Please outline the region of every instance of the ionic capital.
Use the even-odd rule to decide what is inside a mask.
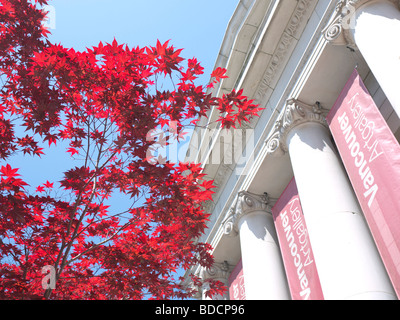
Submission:
[[[356,50],[358,49],[353,38],[352,31],[355,27],[355,14],[357,9],[366,4],[376,0],[339,0],[336,6],[335,13],[333,17],[328,25],[322,32],[326,40],[334,44],[339,45],[345,45],[352,50]],[[391,2],[400,8],[400,0],[380,0],[383,2]]]
[[[325,119],[328,112],[328,110],[323,109],[318,101],[313,105],[306,104],[296,99],[289,99],[283,111],[276,122],[271,134],[266,140],[267,150],[267,154],[283,154],[288,152],[287,141],[287,137],[290,131],[295,127],[301,124],[309,122],[316,122],[326,127],[328,126]]]
[[[227,261],[221,262],[223,263],[215,262],[211,267],[207,268],[202,268],[202,270],[200,276],[203,280],[210,279],[214,280],[218,280],[222,282],[227,282],[230,274],[232,270],[232,268],[228,263]]]
[[[189,276],[190,277],[186,277],[181,283],[181,286],[186,290],[189,292],[191,292],[191,298],[199,300],[202,299],[202,289],[201,285],[200,285]],[[197,271],[195,275],[193,276],[196,278],[200,278],[201,272],[202,271]]]
[[[214,280],[222,282],[226,286],[228,286],[228,282],[230,274],[233,270],[233,266],[229,265],[228,261],[221,262],[223,263],[215,262],[210,268],[202,268],[200,275],[204,282],[202,288],[203,298],[207,298],[204,296],[205,292],[209,290],[209,282],[206,280]],[[219,296],[212,298],[219,300],[228,300],[228,291],[223,296]]]
[[[269,204],[269,199],[267,194],[260,195],[248,192],[249,191],[240,191],[233,206],[228,213],[223,223],[224,234],[231,236],[236,236],[239,232],[239,227],[238,225],[241,218],[255,211],[268,213],[271,214],[271,207]]]

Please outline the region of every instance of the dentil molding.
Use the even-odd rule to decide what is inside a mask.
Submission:
[[[276,122],[271,134],[269,136],[266,141],[267,151],[268,154],[274,154],[281,155],[288,152],[287,137],[290,131],[295,127],[301,124],[309,122],[316,122],[326,127],[327,128],[326,117],[328,110],[322,108],[318,101],[313,105],[309,105],[296,99],[288,99],[283,111]]]
[[[337,4],[335,9],[335,13],[331,21],[328,25],[322,32],[326,40],[334,44],[339,45],[345,45],[352,50],[358,50],[353,38],[351,31],[355,26],[355,14],[357,9],[364,5],[368,3],[377,0],[340,0]],[[400,0],[381,0],[381,2],[391,2],[397,6],[400,10]]]

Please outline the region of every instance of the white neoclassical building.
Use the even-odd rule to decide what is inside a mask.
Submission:
[[[188,159],[203,163],[207,178],[215,180],[214,200],[206,204],[206,210],[211,214],[208,229],[199,241],[211,243],[215,260],[214,268],[204,270],[199,265],[186,272],[223,281],[230,289],[224,299],[396,299],[399,291],[400,250],[396,247],[400,242],[395,233],[400,227],[400,213],[393,203],[389,218],[378,200],[378,173],[373,174],[376,158],[385,158],[394,169],[399,163],[396,159],[400,129],[400,0],[240,0],[227,29],[215,66],[226,68],[228,77],[212,93],[219,96],[239,88],[264,109],[258,118],[236,130],[220,130],[214,121],[219,115],[212,109],[208,120],[203,119],[193,135],[188,152]],[[339,98],[355,70],[366,87],[355,94],[370,97],[384,120],[384,130],[389,129],[395,138],[389,144],[378,139],[378,133],[373,136],[364,103],[353,105],[330,124],[327,117],[333,106],[345,103]],[[346,149],[341,147],[333,126],[336,121],[358,169],[354,171],[347,163]],[[370,137],[364,143],[351,141],[350,122],[352,115],[357,118],[353,127],[359,129],[363,138]],[[358,174],[363,180],[365,191],[361,194],[353,177]],[[288,199],[288,184],[295,182],[297,189]],[[394,160],[380,149],[384,144],[390,147]],[[366,146],[374,154],[369,157],[369,168],[366,154],[359,150]],[[293,208],[295,197],[300,207],[296,212]],[[363,204],[362,194],[367,198],[367,205]],[[289,226],[290,216],[294,224]]]

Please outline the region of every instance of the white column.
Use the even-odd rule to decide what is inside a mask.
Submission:
[[[399,88],[400,80],[400,13],[398,6],[388,1],[370,1],[356,10],[355,17],[355,26],[352,30],[355,42],[366,61],[372,72],[382,88],[397,114],[400,116],[400,92]]]
[[[290,299],[290,295],[274,224],[270,208],[267,203],[267,197],[253,194],[245,191],[239,192],[233,216],[234,223],[239,232],[241,249],[245,290],[247,300],[286,300]],[[232,225],[228,229],[232,231]],[[233,220],[228,220],[228,224]]]
[[[335,44],[344,45],[360,51],[368,65],[397,114],[400,116],[400,92],[399,88],[400,78],[400,43],[399,39],[400,29],[400,1],[396,0],[346,0],[339,3],[336,16],[331,23],[324,31],[325,38]]]
[[[325,116],[322,111],[314,106],[309,106],[295,100],[291,100],[286,107],[282,121],[284,133],[281,137],[289,153],[310,238],[310,239],[325,299],[397,299],[395,294],[349,181],[341,162],[332,144],[330,134],[325,124]]]

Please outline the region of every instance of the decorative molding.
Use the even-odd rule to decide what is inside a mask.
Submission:
[[[280,40],[267,67],[263,77],[255,93],[255,99],[257,102],[261,102],[272,82],[276,77],[279,70],[283,69],[282,65],[289,53],[289,48],[291,48],[293,41],[295,41],[298,34],[301,23],[309,7],[312,0],[299,0],[297,5],[284,32],[283,32]]]
[[[285,31],[290,35],[296,38],[298,38],[298,33],[299,27],[312,1],[310,0],[300,0],[302,1],[298,1],[297,7],[292,15]]]
[[[251,193],[247,191],[240,191],[234,203],[223,222],[224,234],[230,236],[237,236],[239,232],[239,227],[238,225],[241,218],[253,212],[258,211],[263,211],[267,213],[271,214],[271,207],[268,195],[266,193],[262,195]]]
[[[222,281],[223,282],[227,282],[231,272],[234,269],[229,264],[227,261],[221,262],[223,263],[215,262],[211,267],[207,268],[202,268],[200,275],[200,277],[204,280],[209,279]]]
[[[336,45],[346,45],[350,49],[354,51],[358,49],[353,38],[351,31],[355,26],[354,15],[357,9],[366,4],[375,0],[339,0],[336,6],[335,13],[332,19],[326,28],[322,32],[326,40]],[[400,0],[383,0],[391,2],[400,8]]]
[[[232,207],[227,215],[227,217],[224,221],[222,225],[223,225],[223,232],[224,234],[229,236],[234,237],[238,235],[238,229],[239,228],[235,227],[235,209]]]
[[[327,127],[327,124],[325,119],[328,112],[328,110],[322,108],[318,101],[313,105],[309,105],[296,99],[288,99],[286,105],[275,124],[274,128],[266,141],[267,149],[267,153],[281,155],[287,153],[288,149],[286,141],[288,134],[294,127],[307,122],[316,122]]]
[[[235,266],[230,265],[227,261],[221,262],[223,263],[218,262],[214,262],[212,266],[208,268],[201,268],[200,276],[204,282],[204,280],[214,280],[221,281],[224,285],[228,286],[229,277]],[[223,296],[214,297],[214,299],[221,300],[227,300],[229,295],[227,291]],[[209,289],[209,283],[206,281],[201,289],[202,293],[203,293]]]
[[[255,100],[258,102],[262,101],[262,99],[270,86],[278,71],[282,66],[283,61],[287,55],[288,50],[291,46],[291,44],[296,39],[287,33],[285,31],[282,36],[279,44],[273,55],[255,94]]]
[[[202,298],[202,290],[201,286],[195,284],[193,281],[190,276],[186,276],[185,274],[185,278],[181,283],[182,287],[189,291],[192,291],[193,293],[191,297],[192,298],[197,300],[201,300]],[[201,273],[201,271],[196,271],[195,274],[196,277],[200,277]]]

